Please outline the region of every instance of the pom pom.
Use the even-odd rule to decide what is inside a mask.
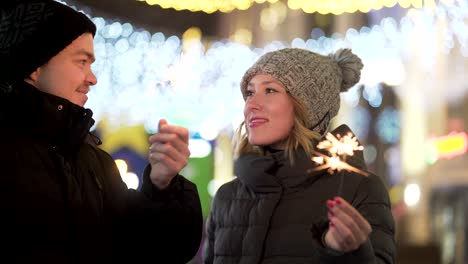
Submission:
[[[337,63],[340,68],[342,72],[342,83],[340,88],[341,92],[345,92],[359,82],[361,73],[363,66],[361,59],[356,55],[352,53],[350,49],[339,49],[333,54],[328,55]]]

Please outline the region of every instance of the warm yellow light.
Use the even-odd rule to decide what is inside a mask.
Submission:
[[[231,41],[242,44],[246,45],[250,45],[252,42],[252,33],[250,30],[244,29],[240,28],[242,29],[235,30],[237,31],[230,37]]]
[[[458,137],[457,137],[446,141],[447,142],[438,142],[437,144],[437,148],[439,153],[444,153],[455,152],[459,150],[464,150],[465,140],[465,139]]]
[[[425,142],[428,146],[428,150],[431,150],[437,154],[435,160],[442,158],[446,158],[449,159],[453,157],[465,154],[468,150],[468,136],[465,132],[455,133],[457,132],[452,132],[447,135],[439,137],[431,137]]]
[[[398,2],[398,0],[383,0],[382,3],[383,6],[387,7],[391,7],[395,6]]]
[[[197,27],[191,27],[184,32],[182,36],[183,46],[183,51],[187,53],[199,44],[201,40],[202,34],[201,30]]]
[[[307,13],[312,13],[317,12],[317,5],[311,2],[312,3],[302,5],[302,7],[300,3],[296,6],[298,6],[298,10],[300,8],[302,8],[303,11]]]
[[[182,38],[184,41],[191,40],[200,40],[202,35],[201,30],[197,27],[192,27],[188,29],[183,33]]]
[[[271,31],[274,30],[279,23],[278,22],[278,17],[276,13],[270,8],[264,8],[260,13],[260,25],[263,30]]]
[[[434,9],[437,5],[435,1],[433,0],[424,0],[424,7],[431,9]],[[421,1],[422,3],[422,0]]]
[[[371,9],[375,10],[379,10],[383,8],[384,7],[383,5],[383,1],[376,1],[372,2],[373,4],[371,5]]]
[[[359,11],[363,13],[367,13],[368,12],[372,9],[370,3],[366,4],[364,4],[360,6],[359,7]]]
[[[287,6],[288,4],[289,9],[294,10],[300,9],[301,7],[299,1],[295,0],[289,0]]]
[[[238,4],[236,5],[235,3],[236,8],[240,10],[246,10],[252,5],[252,1],[250,0],[238,0]]]
[[[146,2],[150,5],[154,5],[158,4],[158,0],[146,0]]]
[[[330,13],[331,10],[327,8],[329,7],[323,7],[325,8],[318,9],[317,12],[324,15]]]
[[[413,0],[412,2],[412,6],[415,8],[422,8],[423,6],[423,0]],[[425,2],[427,2],[426,0]]]
[[[119,171],[121,175],[125,175],[127,173],[128,167],[127,163],[124,160],[120,159],[116,159],[115,162]]]
[[[275,12],[277,14],[279,22],[280,23],[284,22],[285,19],[287,15],[288,9],[287,11],[287,6],[281,2],[279,2],[272,4],[270,7],[274,13]]]
[[[412,3],[411,4],[411,0],[399,0],[398,2],[400,6],[404,8],[408,8],[410,7]]]
[[[343,7],[343,11],[347,13],[353,13],[357,11],[358,10],[358,6],[357,5],[352,3],[353,2],[348,2],[348,4],[347,5]]]
[[[335,15],[338,15],[349,11],[347,10],[351,10],[353,12],[354,12],[358,9],[354,8],[354,4],[352,1],[346,0],[342,0],[340,1],[335,1],[331,7],[331,13]]]
[[[435,0],[287,0],[287,6],[293,10],[302,9],[304,12],[309,13],[317,12],[321,14],[326,14],[331,13],[337,15],[344,12],[351,13],[356,11],[367,12],[380,9],[383,7],[392,7],[398,4],[404,8],[410,8],[411,6],[417,8],[427,7],[432,8],[436,6]],[[201,11],[208,13],[212,13],[216,11],[226,12],[230,12],[235,9],[241,10],[245,10],[249,8],[254,4],[268,4],[282,3],[278,0],[181,0],[177,1],[169,0],[136,0],[139,1],[145,1],[151,5],[158,5],[164,8],[173,8],[177,10],[189,10],[194,12]],[[451,0],[443,0],[447,2]]]

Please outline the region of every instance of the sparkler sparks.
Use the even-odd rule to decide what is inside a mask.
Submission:
[[[336,138],[333,134],[329,133],[325,136],[325,140],[320,142],[317,146],[318,149],[326,150],[330,153],[330,157],[319,152],[315,151],[316,156],[312,157],[312,161],[313,161],[321,166],[316,167],[308,172],[323,170],[326,169],[332,175],[335,171],[339,172],[343,170],[351,171],[362,174],[367,177],[368,173],[361,170],[350,165],[346,161],[347,156],[353,156],[355,151],[363,151],[363,146],[359,145],[356,137],[349,133],[344,136],[337,135]]]
[[[328,151],[330,156],[321,153],[317,151],[315,151],[316,156],[312,157],[311,160],[320,165],[315,168],[309,170],[309,172],[318,171],[327,169],[327,173],[334,174],[335,171],[340,174],[340,180],[338,188],[338,196],[341,196],[342,190],[343,188],[344,174],[341,170],[346,170],[358,173],[368,177],[368,173],[352,166],[347,163],[346,160],[347,156],[353,156],[355,151],[362,151],[364,147],[359,145],[357,139],[351,132],[342,137],[338,133],[336,137],[329,132],[326,136],[324,141],[319,142],[316,148]]]
[[[360,146],[358,142],[356,137],[349,133],[342,137],[338,134],[336,138],[332,133],[328,133],[325,140],[319,143],[317,147],[320,149],[324,149],[331,153],[334,157],[336,155],[340,156],[345,155],[352,156],[356,150],[362,151],[364,146]]]

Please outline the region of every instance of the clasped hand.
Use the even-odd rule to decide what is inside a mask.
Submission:
[[[157,186],[160,189],[165,189],[170,183],[173,178],[187,165],[190,154],[189,147],[188,149],[189,136],[188,129],[177,126],[169,125],[165,119],[160,119],[158,126],[158,132],[149,138],[150,143],[149,154],[149,162],[151,165],[151,169],[150,178],[153,184]]]
[[[329,223],[329,228],[325,236],[325,242],[328,247],[341,252],[350,252],[357,249],[366,242],[372,229],[368,221],[351,205],[343,199],[339,197],[336,197],[332,200],[327,200],[327,206],[329,209],[328,213]]]

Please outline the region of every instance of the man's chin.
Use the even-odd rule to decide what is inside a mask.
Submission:
[[[79,106],[84,107],[84,106],[86,103],[88,99],[88,96],[84,94],[82,94],[78,97],[73,99],[71,102]]]

